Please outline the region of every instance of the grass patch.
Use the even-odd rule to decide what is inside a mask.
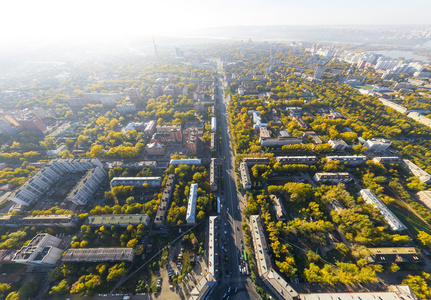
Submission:
[[[11,274],[16,273],[23,268],[27,267],[26,266],[21,264],[13,263],[9,264],[3,263],[4,264],[0,264],[0,273],[6,273]]]
[[[405,203],[398,199],[395,199],[395,201],[387,206],[390,208],[390,209],[408,229],[413,238],[417,236],[419,231],[424,231],[431,235],[431,228],[424,222],[415,214],[408,209]]]

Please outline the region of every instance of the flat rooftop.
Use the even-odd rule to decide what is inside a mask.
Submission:
[[[70,249],[66,251],[62,259],[65,262],[73,262],[96,261],[133,261],[134,255],[134,250],[131,248],[84,248],[82,249]]]

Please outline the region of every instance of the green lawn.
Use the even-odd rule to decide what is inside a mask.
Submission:
[[[405,204],[400,200],[396,199],[392,204],[388,205],[389,209],[393,212],[406,227],[408,227],[409,231],[415,239],[419,231],[424,231],[431,234],[431,230],[429,226],[425,223],[417,216],[413,212],[409,211]]]

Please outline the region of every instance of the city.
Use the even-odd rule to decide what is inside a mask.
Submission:
[[[25,299],[176,299],[399,300],[431,299],[431,48],[431,26],[322,28],[270,26],[228,27],[236,24],[227,23],[225,27],[173,37],[155,36],[148,40],[114,40],[115,47],[103,51],[105,40],[90,50],[89,44],[32,50],[27,55],[12,52],[0,62],[0,127],[0,298],[8,300]]]

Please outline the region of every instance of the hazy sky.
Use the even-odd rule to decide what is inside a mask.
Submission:
[[[430,24],[431,0],[282,0],[158,0],[150,1],[146,0],[136,1],[125,0],[121,1],[102,0],[3,0],[1,5],[0,26],[0,43],[10,40],[64,39],[68,38],[128,35],[175,35],[185,31],[206,27],[261,25],[297,25],[380,24]]]

